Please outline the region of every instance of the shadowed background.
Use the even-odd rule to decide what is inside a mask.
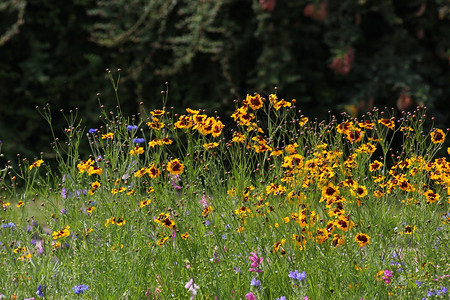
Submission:
[[[197,1],[167,0],[137,1],[121,0],[101,1],[81,0],[61,1],[39,0],[2,0],[0,6],[0,132],[2,160],[14,160],[17,152],[31,159],[42,151],[51,160],[51,131],[34,108],[49,103],[54,113],[53,122],[58,136],[66,124],[59,109],[69,110],[78,108],[86,129],[97,126],[99,110],[97,92],[107,108],[113,110],[116,103],[112,87],[105,71],[108,67],[116,77],[117,68],[122,69],[119,93],[124,112],[131,115],[139,111],[139,102],[143,101],[145,110],[160,107],[164,82],[169,82],[169,105],[181,112],[185,108],[206,108],[209,114],[219,111],[221,115],[230,115],[234,109],[233,99],[243,99],[247,93],[259,92],[265,97],[277,87],[279,98],[296,99],[298,108],[308,117],[327,118],[329,110],[335,113],[346,111],[355,116],[362,115],[373,107],[393,107],[397,110],[411,110],[418,105],[426,105],[436,119],[434,126],[444,128],[449,126],[450,70],[450,3],[446,0],[377,1],[363,0],[323,1],[287,0],[209,0]]]

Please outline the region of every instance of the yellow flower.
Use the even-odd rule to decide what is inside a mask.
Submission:
[[[29,166],[30,171],[31,170],[35,167],[40,167],[41,165],[44,161],[42,160],[38,160],[34,162]]]
[[[167,164],[167,171],[172,175],[178,175],[182,173],[184,168],[184,165],[176,158],[172,160]]]
[[[144,207],[151,203],[151,201],[149,198],[148,200],[144,200],[140,201],[140,208]]]
[[[69,232],[70,226],[67,226],[63,229],[58,231],[54,231],[52,234],[54,240],[55,239],[62,238],[70,235],[70,230]]]
[[[152,112],[150,112],[152,116],[160,116],[164,114],[165,112],[165,110],[157,109],[153,110]]]
[[[90,176],[94,174],[99,175],[103,174],[102,173],[102,169],[98,167],[94,166],[90,166],[87,170],[88,175]]]
[[[113,139],[114,137],[114,133],[108,132],[110,133],[104,134],[102,134],[102,139]]]
[[[84,173],[84,172],[88,171],[89,167],[91,167],[95,162],[91,159],[90,158],[86,161],[83,161],[77,165],[77,167],[80,173]]]
[[[23,206],[24,202],[23,201],[19,201],[16,206],[19,207]]]
[[[304,117],[300,119],[299,125],[302,127],[309,121],[309,118],[308,117]]]
[[[387,127],[392,130],[395,128],[395,124],[393,120],[389,119],[382,119],[378,120],[378,123],[383,125]]]
[[[431,141],[435,144],[439,143],[443,143],[445,140],[445,136],[446,136],[444,132],[440,129],[436,129],[430,133],[431,139]]]
[[[246,103],[254,110],[255,110],[259,109],[263,107],[263,103],[260,95],[259,94],[255,94],[254,96],[247,94]]]
[[[217,147],[219,144],[220,143],[214,142],[212,143],[207,143],[203,144],[203,146],[204,148],[209,150],[210,149]]]
[[[370,237],[368,235],[361,233],[359,233],[355,236],[355,240],[358,244],[360,248],[361,247],[365,246],[370,243]]]
[[[142,147],[136,146],[136,147],[132,149],[129,151],[130,155],[143,154],[144,152],[144,148]]]
[[[188,232],[184,232],[186,233],[181,234],[182,239],[186,240],[186,238],[187,240],[190,236]]]

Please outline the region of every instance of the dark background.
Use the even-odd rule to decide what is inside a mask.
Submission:
[[[448,0],[371,1],[367,0],[317,1],[293,0],[207,0],[200,1],[176,0],[133,1],[127,0],[96,1],[85,0],[58,1],[46,0],[0,0],[0,139],[2,143],[3,160],[14,159],[18,152],[32,159],[42,151],[51,159],[51,131],[34,107],[49,103],[53,112],[53,127],[60,132],[66,124],[58,109],[78,109],[87,129],[98,125],[99,108],[96,94],[100,92],[102,103],[112,110],[117,103],[105,69],[109,68],[115,77],[117,68],[122,68],[119,92],[124,114],[135,114],[139,109],[138,103],[143,101],[146,110],[161,106],[161,90],[165,89],[164,82],[169,82],[169,105],[180,111],[186,108],[207,108],[209,115],[217,110],[224,115],[230,115],[234,109],[233,99],[243,99],[247,93],[258,92],[266,96],[278,87],[278,96],[297,100],[297,105],[308,117],[327,118],[329,109],[334,112],[348,111],[359,116],[374,107],[392,107],[398,110],[410,110],[419,105],[426,105],[436,119],[434,126],[444,128],[449,127],[450,100],[450,4]]]

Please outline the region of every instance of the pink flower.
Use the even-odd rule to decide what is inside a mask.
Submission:
[[[393,275],[393,271],[387,270],[385,270],[384,273],[383,279],[385,283],[389,284],[390,282],[390,280]]]
[[[346,75],[350,72],[352,65],[354,61],[354,53],[353,48],[349,47],[346,53],[338,55],[334,58],[329,66],[336,74]]]
[[[246,294],[245,297],[247,300],[257,300],[257,297],[251,292],[250,292]]]
[[[263,261],[264,260],[262,257],[258,257],[257,254],[257,252],[251,252],[249,258],[252,261],[251,266],[252,268],[249,269],[250,272],[256,272],[260,273],[263,272],[260,268],[259,270],[259,266]]]

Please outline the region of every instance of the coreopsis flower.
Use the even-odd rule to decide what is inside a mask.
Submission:
[[[157,241],[157,245],[161,247],[168,241],[169,237],[165,236],[167,237],[163,237]]]
[[[32,163],[29,167],[30,171],[31,170],[36,167],[40,167],[44,162],[41,158],[40,160],[38,160]]]
[[[155,130],[162,130],[160,129],[164,128],[165,124],[158,119],[160,118],[154,117],[153,116],[152,121],[148,122],[147,121],[147,125],[151,128]]]
[[[142,147],[137,146],[135,147],[129,151],[130,155],[134,156],[132,155],[143,154],[144,152],[144,148]]]
[[[24,202],[23,201],[19,201],[16,205],[16,207],[20,207],[23,206]]]
[[[148,167],[150,168],[146,168],[145,171],[149,176],[149,177],[153,179],[158,177],[161,174],[159,169],[154,165],[156,164],[152,164]]]
[[[139,178],[145,176],[143,175],[147,174],[147,168],[141,168],[141,169],[137,171],[134,173],[134,177],[135,177]]]
[[[395,128],[395,124],[393,120],[389,119],[382,119],[378,120],[378,123],[383,125],[387,127],[392,130]]]
[[[211,134],[213,137],[217,137],[221,135],[222,131],[225,126],[220,120],[218,120],[213,124]]]
[[[340,245],[343,245],[345,242],[345,237],[340,234],[334,234],[331,244],[332,246],[336,247]]]
[[[150,112],[153,117],[154,115],[154,117],[163,115],[165,112],[165,110],[157,109],[154,110]]]
[[[370,238],[367,234],[359,233],[355,236],[355,240],[358,244],[360,248],[361,247],[365,246],[370,243]]]
[[[351,130],[346,132],[346,136],[347,138],[351,143],[360,142],[364,136],[364,131],[361,131],[357,129],[353,129]]]
[[[93,160],[89,158],[87,161],[83,161],[77,165],[77,167],[80,173],[84,173],[85,172],[95,163],[94,160]]]
[[[195,110],[188,108],[186,108],[186,110],[189,114],[193,115],[197,115],[201,112],[199,110]]]
[[[406,225],[404,229],[403,233],[409,235],[413,234],[417,228],[416,226]]]
[[[96,190],[101,186],[100,182],[96,181],[91,184],[91,188],[89,192],[88,193],[89,195],[93,195]]]
[[[273,106],[276,111],[278,111],[280,108],[285,107],[291,107],[292,105],[292,103],[284,100],[280,100],[280,101],[275,102]]]
[[[277,242],[274,244],[272,252],[275,253],[279,251],[279,250],[283,245],[286,241],[285,239],[281,239],[281,241]]]
[[[322,190],[322,197],[325,199],[331,198],[335,198],[338,194],[339,196],[339,188],[333,184],[331,183],[327,184],[329,185],[323,187]]]
[[[65,228],[61,230],[55,231],[52,233],[53,239],[57,239],[69,236],[70,234],[70,230],[69,232],[70,226],[66,226]]]
[[[309,120],[309,118],[307,117],[302,117],[299,122],[299,124],[302,128]]]
[[[94,166],[90,166],[87,170],[88,175],[90,176],[94,174],[99,175],[101,175],[103,171],[102,170],[101,168]]]
[[[433,203],[439,200],[440,199],[440,195],[436,193],[429,189],[423,194],[426,198],[427,203]]]
[[[253,110],[257,110],[263,107],[263,102],[261,97],[259,94],[255,94],[254,96],[247,94],[246,100],[245,100],[249,107],[253,109]]]
[[[366,121],[360,122],[358,124],[359,127],[371,130],[374,128],[375,124],[372,122],[368,120],[364,120]]]
[[[446,136],[444,132],[440,129],[436,129],[430,133],[431,139],[431,141],[435,144],[439,143],[443,143],[445,140],[445,136]]]
[[[144,207],[151,203],[151,201],[149,198],[148,200],[144,200],[140,201],[140,208]]]
[[[285,147],[285,151],[290,154],[292,154],[296,152],[296,148],[300,146],[296,143],[293,144],[290,144]]]
[[[104,134],[102,134],[102,139],[111,139],[111,141],[114,137],[114,133],[108,132],[110,133]]]
[[[203,147],[208,150],[211,149],[215,148],[220,144],[216,142],[212,142],[214,143],[207,143],[203,144]]]
[[[372,172],[379,170],[383,165],[383,163],[377,160],[374,161],[374,162],[369,165],[369,170]]]
[[[180,129],[187,129],[192,127],[193,125],[193,123],[192,116],[181,115],[176,123],[174,124],[175,128]]]
[[[182,239],[186,240],[186,238],[187,240],[190,236],[188,232],[184,232],[186,233],[181,234]]]
[[[183,172],[184,166],[177,158],[174,159],[168,162],[167,167],[167,171],[172,175],[179,175]]]

